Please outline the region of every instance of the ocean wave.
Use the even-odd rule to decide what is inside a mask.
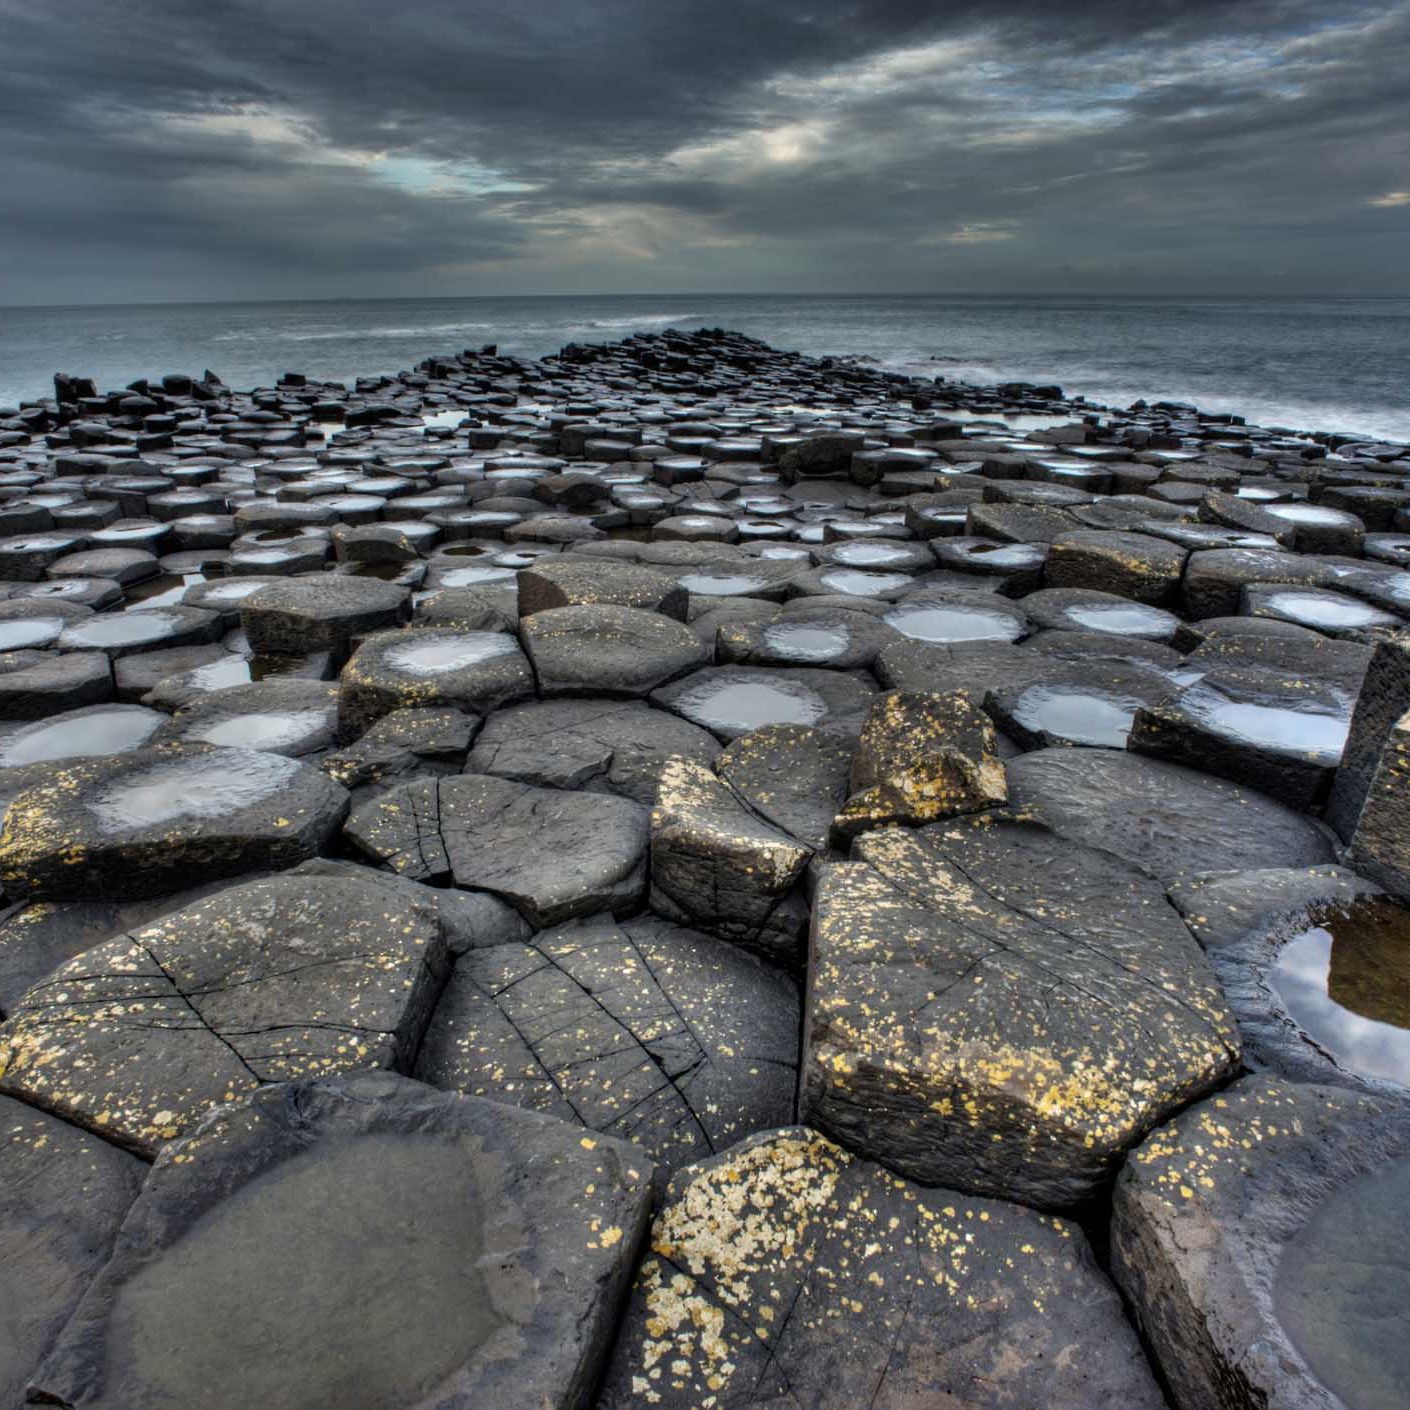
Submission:
[[[566,335],[577,329],[621,330],[654,325],[666,325],[703,316],[686,310],[682,312],[651,313],[602,319],[525,321],[508,319],[490,320],[485,319],[411,325],[347,326],[311,329],[265,327],[229,330],[212,335],[212,341],[241,343],[346,341],[376,339],[414,339],[464,333],[496,332],[505,340],[518,336],[558,332]]]

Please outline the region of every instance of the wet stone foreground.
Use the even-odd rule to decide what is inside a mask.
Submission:
[[[0,1402],[125,1410],[731,1410],[1405,1410],[1410,1380],[1410,448],[1258,426],[1169,402],[1112,410],[1030,384],[977,388],[785,353],[720,330],[646,335],[526,362],[486,347],[345,387],[292,374],[250,394],[181,374],[110,392],[62,374],[51,397],[0,414]]]

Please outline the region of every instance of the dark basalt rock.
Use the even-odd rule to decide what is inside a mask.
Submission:
[[[489,891],[509,902],[537,929],[602,910],[624,915],[639,906],[646,886],[647,810],[625,798],[543,789],[496,777],[468,774],[457,777],[416,780],[397,787],[353,811],[344,831],[349,840],[367,855],[394,872],[415,880]]]
[[[856,860],[827,870],[814,900],[799,1114],[852,1148],[919,1182],[993,1193],[1050,1209],[1074,1206],[1094,1195],[1109,1178],[1123,1151],[1170,1114],[1238,1069],[1238,1032],[1196,943],[1157,886],[1109,855],[1059,838],[1041,827],[991,816],[912,832],[898,829],[869,833],[854,846]]]
[[[339,733],[345,741],[358,739],[381,718],[401,709],[449,708],[471,714],[482,714],[533,694],[534,678],[530,664],[513,636],[499,631],[468,631],[429,627],[380,632],[362,642],[340,674],[338,690]]]
[[[212,878],[290,866],[316,853],[339,825],[348,804],[346,791],[309,766],[275,754],[240,749],[164,746],[108,758],[76,761],[19,794],[10,805],[0,836],[0,879],[10,894],[77,899],[127,898],[160,895],[197,878]]]
[[[587,699],[531,702],[495,711],[486,721],[466,764],[468,772],[494,775],[537,786],[621,795],[649,807],[654,803],[662,767],[671,756],[681,756],[711,765],[722,748],[712,735],[677,716],[639,701]]]
[[[303,655],[321,649],[344,655],[352,639],[404,622],[409,614],[409,594],[404,587],[374,579],[326,574],[320,574],[267,584],[242,599],[239,618],[254,653]]]
[[[389,1074],[365,1074],[273,1087],[213,1115],[192,1138],[159,1159],[104,1270],[90,1289],[34,1381],[38,1393],[52,1403],[97,1410],[208,1402],[213,1391],[228,1410],[398,1407],[446,1410],[469,1404],[523,1404],[570,1410],[588,1403],[649,1214],[651,1163],[636,1147],[604,1137],[588,1143],[566,1124],[503,1105],[450,1095]],[[413,1270],[418,1295],[407,1296],[408,1270]]]
[[[1398,1319],[1386,1310],[1403,1306],[1410,1157],[1410,1115],[1405,1107],[1332,1088],[1251,1076],[1186,1112],[1135,1150],[1117,1182],[1111,1236],[1112,1266],[1179,1410],[1253,1410],[1277,1404],[1319,1410],[1396,1410],[1410,1394],[1410,1361]]]
[[[689,594],[670,575],[643,564],[566,557],[543,559],[518,573],[519,612],[525,616],[553,608],[577,605],[610,604],[656,612],[684,621]]]
[[[791,980],[726,942],[648,916],[617,924],[606,918],[576,921],[518,943],[476,949],[459,960],[423,1045],[415,1074],[428,1083],[547,1113],[640,1145],[655,1159],[660,1183],[681,1165],[713,1154],[743,1137],[791,1119],[797,1068],[798,993]]]
[[[840,1410],[862,1405],[986,1407],[1043,1405],[1051,1410],[1155,1410],[1164,1404],[1111,1287],[1098,1272],[1078,1228],[1013,1205],[915,1186],[805,1129],[797,1127],[765,1133],[675,1175],[636,1281],[600,1404],[603,1410],[648,1406],[803,1406]]]
[[[778,725],[764,727],[737,738],[715,761],[716,773],[755,814],[814,851],[826,851],[833,818],[848,796],[852,754],[849,743],[825,731],[806,726]]]
[[[149,1156],[191,1127],[208,1109],[268,1083],[356,1068],[406,1067],[413,1057],[447,974],[447,951],[438,914],[380,886],[343,879],[276,877],[228,889],[81,954],[30,990],[0,1030],[0,1089]]]
[[[1370,662],[1356,703],[1340,768],[1337,772],[1327,804],[1326,817],[1345,842],[1352,840],[1372,788],[1372,782],[1399,721],[1410,711],[1410,630],[1379,643]],[[5,678],[0,676],[0,691],[4,688]]]
[[[1254,787],[1294,807],[1306,810],[1327,790],[1341,757],[1353,701],[1339,689],[1268,669],[1211,663],[1200,679],[1171,697],[1141,706],[1134,715],[1128,746],[1132,751],[1192,766]]]
[[[944,693],[967,688],[978,694],[1004,687],[1021,687],[1052,673],[1052,662],[1022,646],[993,642],[965,642],[941,644],[908,641],[889,645],[878,654],[875,673],[886,687],[899,690]]]
[[[709,663],[710,652],[686,625],[660,613],[613,605],[584,605],[547,609],[521,620],[522,643],[543,694],[621,697],[640,697]]]
[[[1173,764],[1110,750],[1052,748],[1026,754],[1006,765],[1011,807],[1030,814],[1067,839],[1112,852],[1158,878],[1170,880],[1207,871],[1319,865],[1333,860],[1331,843],[1319,824],[1254,790]]]
[[[813,854],[811,848],[754,814],[732,787],[700,762],[674,757],[664,767],[651,820],[651,902],[654,909],[670,918],[723,936],[783,965],[796,964],[808,911],[800,894],[800,882]]]
[[[988,691],[983,707],[1010,738],[1026,749],[1041,749],[1056,746],[1126,748],[1133,721],[1145,707],[1156,707],[1176,690],[1168,676],[1137,661],[1065,659],[1054,654],[1050,671],[1034,683]]]
[[[407,708],[386,714],[352,744],[319,760],[319,768],[335,781],[350,790],[379,790],[419,774],[459,773],[481,724],[479,718],[453,709]]]
[[[108,1256],[117,1232],[148,1171],[143,1163],[109,1143],[9,1098],[0,1097],[0,1306],[4,1311],[5,1334],[0,1340],[0,1404],[19,1406],[33,1372]]]
[[[1098,530],[1077,530],[1060,536],[1051,546],[1045,564],[1045,582],[1051,588],[1086,588],[1112,593],[1135,602],[1164,607],[1176,603],[1187,552],[1168,541],[1149,535]]]

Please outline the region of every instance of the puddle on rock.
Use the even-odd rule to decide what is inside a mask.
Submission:
[[[294,760],[272,754],[224,749],[185,759],[162,763],[114,781],[97,791],[87,804],[103,830],[116,832],[163,825],[181,819],[207,819],[227,816],[269,797],[285,786],[301,766]]]
[[[481,586],[511,582],[516,580],[516,572],[512,569],[487,565],[451,569],[439,575],[437,586],[443,588]]]
[[[845,568],[826,571],[819,575],[819,583],[831,591],[847,595],[877,597],[902,591],[914,584],[909,575],[896,573],[879,573]]]
[[[0,767],[10,767],[57,759],[99,756],[127,752],[141,747],[167,719],[164,715],[137,705],[113,705],[100,711],[73,718],[59,718],[23,726],[0,743]]]
[[[766,627],[763,633],[763,641],[769,651],[779,658],[801,662],[825,662],[836,658],[847,650],[849,643],[849,634],[845,628],[802,623],[774,623]]]
[[[1111,634],[1144,637],[1167,637],[1173,635],[1179,624],[1179,619],[1161,609],[1139,605],[1095,604],[1069,607],[1062,615],[1083,628]]]
[[[1013,706],[1012,715],[1024,727],[1035,732],[1044,731],[1077,745],[1125,749],[1134,713],[1141,703],[1137,700],[1054,686],[1036,685],[1023,692]]]
[[[1350,723],[1350,715],[1333,715],[1300,710],[1287,706],[1233,701],[1218,691],[1196,685],[1179,698],[1179,705],[1190,716],[1214,731],[1271,750],[1305,756],[1320,764],[1332,767],[1339,762],[1345,745]]]
[[[139,612],[97,617],[72,624],[65,628],[60,644],[67,649],[98,649],[131,645],[159,639],[170,634],[179,620],[160,609],[150,609]]]
[[[184,739],[208,743],[219,747],[273,750],[285,748],[321,731],[331,723],[331,712],[316,707],[303,710],[256,712],[227,717],[196,726],[185,732]]]
[[[702,596],[727,596],[747,594],[770,586],[769,579],[741,574],[730,574],[712,575],[708,573],[686,574],[678,579],[678,584],[691,594]]]
[[[860,542],[840,545],[832,552],[832,561],[850,566],[867,567],[900,563],[906,562],[911,556],[907,550],[884,544]]]
[[[1387,898],[1371,898],[1341,910],[1313,914],[1318,923],[1280,948],[1269,979],[1285,1010],[1312,1043],[1349,1071],[1410,1086],[1410,911]]]
[[[42,647],[53,641],[64,629],[67,624],[64,618],[32,617],[0,621],[0,652]]]
[[[676,709],[702,727],[733,736],[772,724],[815,724],[827,714],[827,706],[822,697],[807,687],[789,680],[769,682],[755,678],[717,677],[710,681],[700,683],[677,698]]]
[[[1400,618],[1352,598],[1339,598],[1332,594],[1287,592],[1272,594],[1264,600],[1264,606],[1282,617],[1316,628],[1354,628],[1378,626],[1395,627],[1402,625]]]
[[[385,655],[386,664],[393,669],[415,675],[432,675],[445,673],[512,654],[518,649],[515,638],[505,633],[487,632],[463,632],[428,641],[422,641],[394,646]]]
[[[905,636],[918,640],[939,643],[974,641],[1014,642],[1023,634],[1023,626],[1017,619],[1003,613],[975,608],[916,604],[912,606],[901,606],[887,613],[882,620]]]

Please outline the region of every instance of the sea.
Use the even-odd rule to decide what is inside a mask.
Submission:
[[[1001,381],[1057,382],[1068,395],[1123,408],[1138,399],[1182,401],[1266,426],[1343,432],[1410,442],[1410,298],[1283,298],[986,295],[706,295],[686,294],[389,299],[0,308],[0,408],[50,393],[53,371],[92,376],[103,388],[124,386],[140,376],[213,370],[235,389],[269,384],[287,370],[339,381],[409,368],[425,356],[495,343],[502,352],[537,358],[569,342],[602,341],[668,328],[726,327],[808,355],[852,355],[910,375],[985,385]]]

